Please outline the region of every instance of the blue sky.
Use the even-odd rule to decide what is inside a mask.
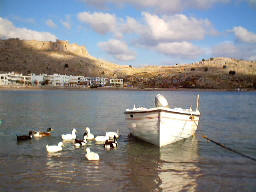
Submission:
[[[142,66],[151,65],[171,65],[189,63],[212,57],[231,57],[239,59],[256,60],[256,0],[160,0],[44,0],[0,0],[0,39],[17,38],[30,40],[53,41],[60,39],[86,46],[87,50],[92,56],[116,63],[122,65]]]

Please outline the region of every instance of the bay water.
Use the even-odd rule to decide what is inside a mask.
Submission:
[[[256,158],[256,92],[214,91],[199,91],[195,90],[183,91],[146,91],[112,90],[47,90],[0,90],[0,191],[49,191],[53,192],[60,191],[159,191],[256,191],[256,162],[233,153],[203,139],[202,134],[210,138],[238,151]],[[168,99],[170,107],[195,108],[197,94],[200,94],[200,110],[201,114],[198,131],[195,136],[161,148],[155,146],[133,138],[128,137],[129,132],[125,119],[124,112],[126,108],[141,107],[154,107],[154,96],[159,93],[163,95]],[[94,135],[104,135],[106,131],[114,131],[119,130],[121,135],[118,141],[118,149],[106,151],[102,145],[97,145],[93,142],[89,142],[85,147],[75,148],[72,143],[64,143],[63,151],[55,154],[48,154],[45,148],[46,144],[55,145],[61,141],[61,134],[70,133],[73,128],[77,128],[77,137],[81,139],[86,127],[90,127],[91,131]],[[52,136],[38,139],[34,138],[30,141],[17,142],[16,135],[28,134],[29,130],[39,130],[44,131],[49,127],[53,128]],[[96,162],[88,161],[85,157],[86,146],[100,155],[100,161]]]

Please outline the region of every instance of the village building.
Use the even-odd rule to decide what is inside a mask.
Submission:
[[[8,80],[7,76],[9,75],[5,74],[0,74],[0,86],[7,86],[8,84]]]
[[[123,87],[123,79],[110,79],[109,82],[110,80],[110,85],[116,87]]]
[[[41,74],[37,75],[33,73],[26,75],[18,74],[20,73],[8,72],[10,73],[6,73],[0,74],[0,86],[44,86],[65,87],[88,87],[90,86],[103,87],[107,85],[118,87],[123,87],[123,79],[111,79],[103,77],[91,77],[77,76],[71,75],[51,74],[53,75]]]

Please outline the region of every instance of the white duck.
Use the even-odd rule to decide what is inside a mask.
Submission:
[[[85,157],[90,161],[95,161],[99,160],[99,155],[97,153],[93,152],[90,151],[90,148],[86,148],[87,155],[86,153]]]
[[[86,133],[84,133],[84,140],[93,140],[94,139],[94,135],[91,133],[90,132],[90,128],[88,127],[86,127]]]
[[[77,133],[76,129],[73,129],[72,132],[72,134],[62,134],[62,139],[68,141],[68,140],[72,140],[76,139],[76,131]]]
[[[118,132],[106,132],[106,136],[108,136],[110,138],[114,138],[114,136],[117,138],[119,138],[119,130],[116,131]]]
[[[53,145],[49,146],[47,143],[46,148],[49,153],[50,152],[55,152],[62,151],[62,149],[63,143],[61,142],[59,142],[58,145]]]
[[[106,136],[96,136],[95,139],[96,144],[102,144],[100,143],[104,144],[109,138],[109,137],[105,135]]]

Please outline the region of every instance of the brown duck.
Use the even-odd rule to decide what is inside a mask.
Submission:
[[[45,132],[37,131],[33,131],[33,135],[34,137],[38,137],[51,136],[51,131],[53,131],[53,129],[51,128],[47,128],[47,131]]]

